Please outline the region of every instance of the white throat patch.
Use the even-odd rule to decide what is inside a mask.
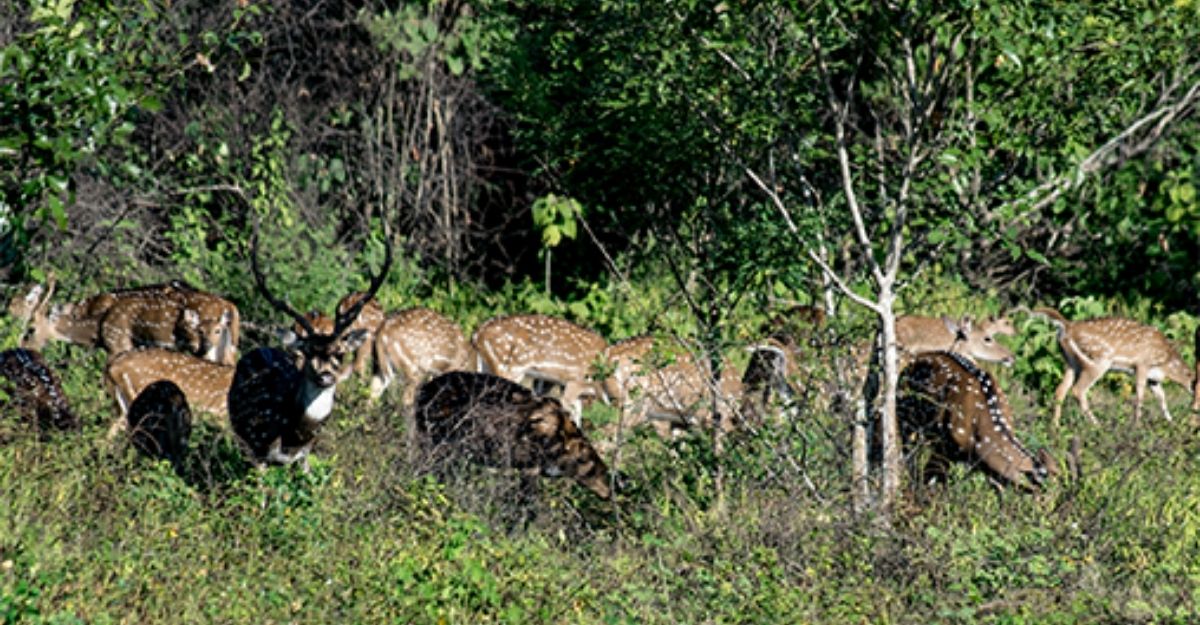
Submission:
[[[332,410],[336,385],[323,388],[313,384],[309,380],[304,380],[301,387],[300,401],[304,409],[304,418],[311,422],[322,422],[328,417]]]

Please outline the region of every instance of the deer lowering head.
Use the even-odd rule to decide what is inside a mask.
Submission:
[[[1089,406],[1087,394],[1094,383],[1109,370],[1132,372],[1135,377],[1136,394],[1134,420],[1139,420],[1146,387],[1150,388],[1159,401],[1162,412],[1168,421],[1172,420],[1161,383],[1168,379],[1194,392],[1193,405],[1197,405],[1195,373],[1185,364],[1175,347],[1155,328],[1126,318],[1110,317],[1077,321],[1069,321],[1053,308],[1039,307],[1032,312],[1050,320],[1058,328],[1058,342],[1066,363],[1063,378],[1056,390],[1053,423],[1057,428],[1061,418],[1062,405],[1069,392],[1077,399],[1083,412],[1094,424],[1098,423]]]
[[[271,293],[259,265],[257,224],[251,243],[251,266],[260,294],[276,309],[291,316],[302,331],[291,346],[293,356],[274,348],[260,348],[239,359],[228,397],[228,409],[233,430],[246,443],[256,462],[289,464],[302,459],[307,467],[307,456],[318,433],[332,411],[336,385],[351,374],[351,357],[367,338],[364,329],[350,330],[364,306],[375,296],[383,283],[392,263],[392,241],[385,224],[386,251],[384,263],[378,274],[374,276],[364,297],[344,311],[339,311],[330,332],[319,332],[308,319]]]
[[[750,358],[741,380],[747,404],[761,416],[769,411],[773,403],[787,402],[796,396],[798,392],[797,385],[800,375],[798,364],[800,349],[798,345],[784,337],[771,337],[752,346]]]
[[[517,469],[529,475],[571,477],[602,499],[610,499],[611,491],[607,466],[557,399],[537,396],[529,389],[493,375],[455,371],[438,376],[421,386],[416,397],[415,420],[417,442],[425,457],[436,466],[451,466],[462,460],[493,467]]]
[[[151,384],[137,396],[130,406],[127,417],[129,429],[130,442],[145,457],[168,460],[177,473],[182,471],[183,462],[187,453],[192,424],[191,413],[185,394],[176,384],[168,380],[161,380]]]
[[[493,318],[483,323],[476,331],[472,341],[480,361],[480,369],[518,383],[542,381],[563,385],[562,403],[569,408],[577,426],[581,423],[582,397],[599,395],[598,386],[590,378],[593,364],[608,344],[605,339],[595,332],[561,318],[537,314],[526,314]]]
[[[612,374],[604,380],[605,393],[621,410],[621,420],[604,428],[604,439],[615,441],[618,437],[613,429],[628,430],[650,422],[661,436],[669,436],[675,428],[710,427],[718,415],[723,432],[732,431],[741,421],[740,405],[743,394],[742,383],[731,363],[723,360],[720,378],[715,377],[707,359],[693,355],[693,347],[679,343],[676,349],[660,350],[654,337],[640,336],[615,343],[605,350],[605,359],[612,367]],[[717,404],[717,413],[713,412],[714,397]]]
[[[0,389],[6,397],[0,404],[0,413],[20,415],[24,420],[32,422],[42,433],[52,429],[67,430],[80,428],[80,422],[70,409],[57,378],[53,372],[46,364],[38,352],[25,349],[12,349],[0,353]]]
[[[397,376],[404,383],[403,406],[411,406],[415,398],[417,387],[429,377],[453,370],[467,370],[475,367],[476,354],[457,323],[431,309],[418,307],[404,310],[391,314],[378,327],[374,342],[374,373],[371,383],[371,396],[377,399]]]
[[[936,351],[952,351],[966,355],[974,360],[996,362],[1011,365],[1015,359],[1014,354],[1006,347],[995,340],[995,335],[1010,333],[1013,324],[1005,318],[990,320],[977,326],[969,316],[956,321],[949,317],[936,318],[912,316],[901,316],[896,318],[896,337],[903,361],[922,353]]]
[[[44,286],[35,286],[28,295],[10,303],[10,312],[30,325],[23,344],[38,350],[49,340],[61,340],[88,346],[101,346],[111,354],[118,354],[136,347],[160,347],[177,349],[212,361],[231,365],[235,362],[240,323],[237,307],[226,299],[194,289],[182,281],[176,281],[102,293],[77,303],[58,305],[49,305],[55,284],[53,278]]]
[[[961,354],[949,352],[933,352],[917,355],[901,375],[898,394],[897,415],[906,432],[905,441],[911,437],[932,442],[932,457],[925,469],[925,481],[944,476],[948,462],[955,459],[981,463],[985,469],[1005,482],[1028,488],[1039,488],[1056,466],[1044,451],[1035,457],[1018,441],[1012,429],[1010,408],[1004,393],[988,373]]]

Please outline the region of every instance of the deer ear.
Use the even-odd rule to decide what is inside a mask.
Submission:
[[[278,338],[280,342],[285,350],[295,350],[299,348],[300,340],[299,336],[292,329],[285,329],[278,332]]]
[[[186,324],[193,327],[199,327],[201,321],[199,313],[193,309],[185,309],[183,313],[183,317]]]
[[[367,338],[367,330],[363,328],[358,328],[343,335],[342,341],[348,350],[354,351],[360,348]]]

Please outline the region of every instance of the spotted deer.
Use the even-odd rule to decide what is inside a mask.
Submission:
[[[51,306],[50,301],[55,285],[53,278],[45,285],[37,285],[24,297],[10,303],[10,313],[28,323],[29,329],[24,344],[37,350],[50,340],[61,340],[83,345],[104,347],[110,354],[117,354],[141,346],[176,348],[212,361],[231,365],[235,362],[240,330],[240,317],[236,306],[221,297],[200,291],[181,281],[177,281],[103,293],[77,303]]]
[[[1011,412],[1006,396],[990,375],[962,354],[951,352],[926,352],[915,357],[902,373],[898,389],[897,415],[904,432],[903,440],[931,441],[933,454],[924,468],[924,483],[944,478],[950,462],[956,459],[978,464],[995,478],[1022,488],[1038,489],[1056,469],[1053,459],[1043,449],[1036,455],[1030,453],[1016,437],[1011,424]]]
[[[398,376],[405,386],[402,399],[403,406],[412,406],[419,385],[434,375],[454,370],[466,370],[475,367],[477,355],[458,324],[437,312],[427,308],[415,307],[390,314],[377,328],[374,343],[374,373],[371,383],[371,397],[377,399]]]
[[[638,336],[612,344],[605,350],[604,358],[612,372],[603,382],[604,393],[621,411],[620,419],[601,428],[601,438],[613,443],[618,442],[618,434],[648,423],[653,425],[660,436],[669,437],[675,428],[711,427],[714,417],[712,409],[715,392],[722,430],[729,433],[740,424],[743,389],[741,380],[731,363],[724,360],[719,380],[714,379],[707,359],[697,359],[688,345],[663,345],[652,336]]]
[[[70,408],[57,377],[37,351],[18,348],[0,352],[0,389],[3,393],[0,402],[0,415],[14,414],[31,423],[43,434],[52,429],[75,430],[80,428],[80,421]]]
[[[1184,362],[1176,349],[1158,329],[1126,318],[1108,317],[1076,321],[1067,320],[1061,313],[1051,307],[1038,307],[1031,312],[1046,318],[1057,327],[1057,339],[1065,361],[1064,376],[1056,390],[1053,424],[1056,428],[1060,423],[1062,406],[1069,392],[1078,400],[1081,409],[1093,424],[1098,423],[1088,404],[1087,393],[1097,380],[1110,370],[1132,372],[1135,378],[1135,399],[1134,422],[1140,420],[1142,404],[1147,384],[1158,399],[1163,415],[1168,421],[1172,421],[1161,382],[1168,380],[1178,383],[1193,392],[1193,403],[1197,403],[1195,374]]]
[[[257,224],[251,240],[251,266],[259,292],[275,309],[292,317],[302,330],[292,345],[293,356],[277,348],[259,348],[242,357],[238,362],[228,397],[228,410],[232,428],[246,445],[255,463],[290,464],[300,460],[307,471],[307,457],[319,432],[331,415],[337,384],[350,376],[352,365],[351,357],[366,339],[366,329],[350,329],[361,310],[376,295],[392,264],[392,245],[390,233],[385,230],[386,250],[384,263],[363,297],[347,309],[337,313],[331,332],[319,332],[309,320],[270,292],[258,262],[258,237]]]
[[[483,323],[475,332],[472,342],[478,354],[481,371],[491,373],[517,383],[523,383],[528,379],[535,383],[540,381],[563,385],[562,402],[570,411],[577,426],[581,423],[582,397],[600,395],[599,385],[591,380],[592,365],[607,346],[605,339],[595,332],[561,318],[537,314],[524,314],[493,318]]]
[[[415,408],[416,443],[424,460],[436,467],[451,467],[463,460],[486,466],[520,470],[525,476],[570,477],[605,501],[612,497],[608,468],[557,398],[536,397],[530,389],[494,375],[455,371],[438,376],[422,385],[417,392]]]
[[[177,473],[182,471],[192,427],[191,412],[184,392],[174,383],[168,380],[160,380],[150,385],[137,396],[130,406],[127,417],[130,442],[142,455],[152,458],[168,460]]]
[[[235,367],[211,362],[194,356],[160,348],[145,348],[122,353],[110,358],[105,368],[104,384],[116,402],[119,416],[113,423],[109,432],[110,438],[125,430],[128,424],[127,418],[134,400],[151,385],[160,381],[170,381],[184,393],[190,408],[217,417],[227,416],[227,399],[234,377]]]
[[[1011,365],[1015,358],[1011,350],[994,340],[996,334],[1015,336],[1016,329],[1007,317],[989,319],[978,325],[968,316],[957,320],[948,317],[936,318],[906,315],[896,317],[896,339],[898,348],[902,353],[902,364],[914,356],[925,352],[949,350],[953,346],[955,350],[965,354],[976,360],[995,362]]]

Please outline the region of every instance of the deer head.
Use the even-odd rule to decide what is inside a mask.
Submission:
[[[239,360],[228,399],[230,418],[234,430],[248,445],[256,461],[288,464],[306,458],[317,433],[332,411],[336,385],[349,376],[351,369],[350,357],[366,339],[366,330],[350,329],[365,304],[373,298],[383,284],[392,262],[392,245],[390,232],[385,221],[385,261],[378,274],[374,275],[365,296],[347,309],[339,311],[329,332],[319,331],[308,318],[271,293],[258,261],[258,227],[256,222],[251,242],[251,266],[259,292],[275,309],[292,317],[300,331],[290,346],[291,355],[273,348],[260,348]]]

